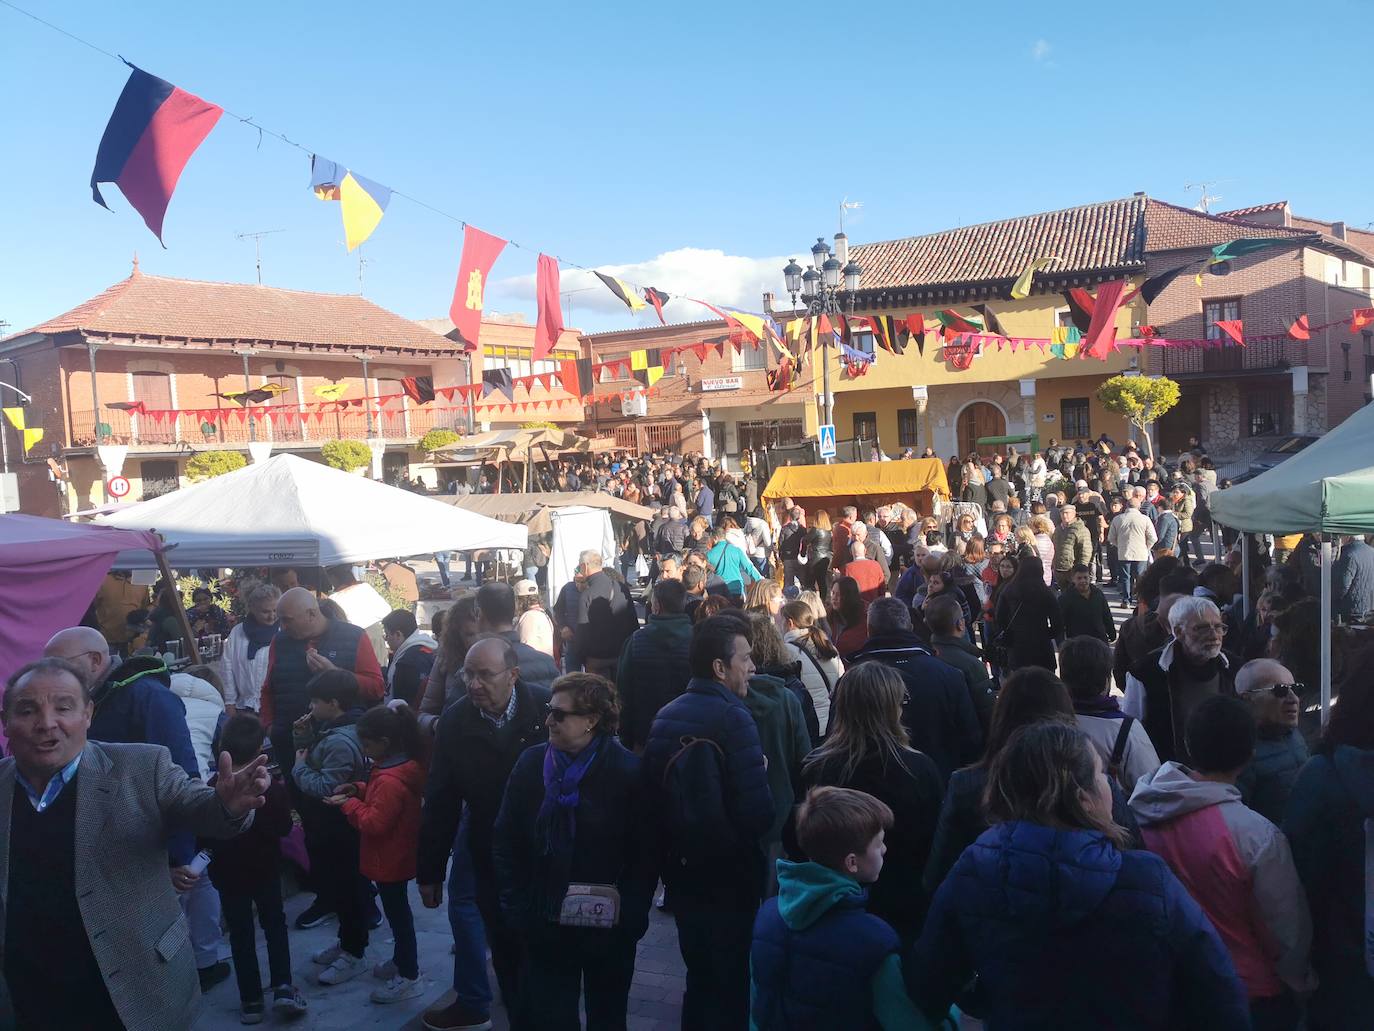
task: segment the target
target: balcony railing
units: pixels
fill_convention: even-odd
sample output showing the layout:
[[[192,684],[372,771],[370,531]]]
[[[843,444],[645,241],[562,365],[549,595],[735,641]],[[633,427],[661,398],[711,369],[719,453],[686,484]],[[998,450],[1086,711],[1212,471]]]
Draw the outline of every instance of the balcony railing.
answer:
[[[158,422],[149,416],[111,409],[100,412],[100,428],[92,411],[71,412],[72,447],[93,446],[99,440],[109,444],[176,447],[183,444],[195,448],[244,445],[252,440],[301,445],[336,439],[414,441],[435,427],[462,431],[466,425],[465,412],[456,408],[437,410],[431,407],[406,408],[400,411],[373,411],[369,433],[367,412],[358,409],[320,413],[290,419],[268,407],[269,417],[258,417],[238,419],[239,409],[225,410],[222,418],[205,422],[193,413],[183,412]]]
[[[1308,364],[1308,343],[1288,340],[1255,341],[1244,347],[1233,346],[1205,349],[1171,348],[1163,350],[1163,372],[1167,375],[1235,372],[1242,371],[1278,370]]]

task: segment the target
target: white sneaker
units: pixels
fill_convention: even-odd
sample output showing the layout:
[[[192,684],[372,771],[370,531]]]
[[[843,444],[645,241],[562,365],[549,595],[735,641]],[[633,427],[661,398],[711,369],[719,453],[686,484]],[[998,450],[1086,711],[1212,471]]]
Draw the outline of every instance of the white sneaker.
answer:
[[[336,942],[316,952],[311,956],[312,962],[324,966],[330,966],[342,953],[342,947],[340,942]]]
[[[356,957],[341,951],[340,955],[318,975],[318,982],[323,985],[337,985],[349,980],[366,972],[367,968],[365,957]]]
[[[418,977],[414,979],[408,979],[398,975],[392,978],[383,986],[375,988],[370,994],[371,1001],[380,1004],[388,1004],[413,998],[422,994],[423,986]]]
[[[373,977],[384,982],[387,982],[398,976],[398,971],[394,960],[386,960],[373,965],[372,972]]]

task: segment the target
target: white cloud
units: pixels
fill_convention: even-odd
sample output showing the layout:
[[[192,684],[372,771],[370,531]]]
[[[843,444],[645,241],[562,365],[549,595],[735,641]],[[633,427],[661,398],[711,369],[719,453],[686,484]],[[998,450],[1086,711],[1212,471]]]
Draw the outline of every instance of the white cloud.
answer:
[[[783,294],[782,268],[787,262],[787,256],[757,258],[727,254],[719,249],[679,248],[640,262],[600,266],[597,270],[640,287],[654,287],[674,296],[664,308],[668,322],[685,322],[714,318],[709,311],[685,298],[693,298],[756,312],[762,310],[762,295],[767,290],[777,295],[779,306],[791,303]],[[640,321],[657,325],[657,317],[650,308],[635,317],[592,273],[564,267],[560,275],[560,290],[571,301],[572,323],[580,328],[606,328]],[[492,286],[505,303],[532,303],[536,284],[534,274],[505,278]]]
[[[1048,62],[1052,51],[1052,45],[1046,40],[1042,38],[1034,41],[1031,47],[1031,55],[1034,61],[1041,63]]]

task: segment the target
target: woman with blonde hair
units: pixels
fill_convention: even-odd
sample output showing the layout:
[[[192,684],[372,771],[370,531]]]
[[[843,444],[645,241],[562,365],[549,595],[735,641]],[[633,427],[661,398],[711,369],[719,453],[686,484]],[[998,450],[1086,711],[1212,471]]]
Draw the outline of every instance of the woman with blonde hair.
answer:
[[[983,803],[992,826],[964,851],[936,892],[919,941],[904,966],[912,999],[927,1014],[943,1013],[969,983],[977,983],[967,1007],[989,1027],[1127,1027],[1141,1031],[1198,1026],[1227,1031],[1251,1027],[1245,989],[1215,929],[1162,858],[1148,852],[1125,850],[1126,831],[1112,819],[1112,789],[1096,748],[1071,719],[1034,722],[1017,730],[991,761]],[[1112,956],[1112,962],[1098,965],[1092,979],[1063,958],[1070,952],[1080,956]]]
[[[1053,538],[1054,528],[1048,517],[1042,514],[1031,516],[1029,526],[1033,535],[1033,545],[1042,563],[1044,583],[1048,586],[1052,586],[1055,549]]]
[[[755,667],[755,674],[751,681],[751,692],[754,678],[765,677],[774,679],[797,700],[810,744],[797,756],[798,766],[803,755],[820,740],[819,720],[812,697],[800,677],[802,662],[780,634],[773,618],[763,611],[752,611],[745,614],[750,627],[751,654]]]
[[[901,717],[906,689],[900,673],[875,661],[856,665],[839,679],[831,700],[830,731],[825,743],[808,755],[802,767],[800,798],[813,786],[835,786],[864,791],[891,807],[896,820],[886,838],[887,854],[883,871],[871,888],[868,909],[891,924],[907,945],[917,936],[928,901],[916,872],[924,868],[936,827],[942,795],[940,774],[932,758],[911,748]],[[793,839],[785,834],[784,840],[790,854],[801,855]]]
[[[805,603],[812,612],[816,625],[820,627],[828,637],[833,639],[833,634],[829,620],[826,604],[820,593],[814,590],[804,590],[799,595],[797,600]]]
[[[785,601],[781,585],[771,578],[756,580],[748,585],[745,596],[747,612],[761,611],[780,623],[780,612]]]
[[[826,632],[817,622],[812,608],[804,601],[798,600],[784,604],[780,614],[783,624],[783,638],[801,664],[801,679],[811,697],[816,712],[821,740],[827,735],[832,691],[845,670],[836,648]]]

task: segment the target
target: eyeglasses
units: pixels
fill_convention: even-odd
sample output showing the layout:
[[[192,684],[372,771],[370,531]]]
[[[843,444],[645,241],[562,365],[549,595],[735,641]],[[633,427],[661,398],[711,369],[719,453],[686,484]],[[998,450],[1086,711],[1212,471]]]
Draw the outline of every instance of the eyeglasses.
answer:
[[[466,668],[463,669],[463,676],[467,681],[479,680],[485,683],[491,683],[502,674],[509,671],[515,667],[505,667],[496,671],[471,670]]]
[[[555,722],[560,724],[570,716],[575,716],[584,717],[591,714],[582,711],[572,710],[566,710],[554,707],[551,703],[546,703],[544,707],[546,716],[552,717]]]
[[[1196,624],[1187,628],[1189,632],[1199,636],[1214,635],[1224,637],[1228,634],[1228,627],[1224,624],[1212,624]]]
[[[1286,698],[1290,690],[1297,697],[1301,698],[1307,690],[1305,683],[1301,682],[1275,684],[1270,686],[1255,688],[1245,692],[1245,696],[1258,695],[1270,693],[1275,697],[1281,699]]]

